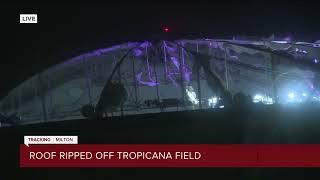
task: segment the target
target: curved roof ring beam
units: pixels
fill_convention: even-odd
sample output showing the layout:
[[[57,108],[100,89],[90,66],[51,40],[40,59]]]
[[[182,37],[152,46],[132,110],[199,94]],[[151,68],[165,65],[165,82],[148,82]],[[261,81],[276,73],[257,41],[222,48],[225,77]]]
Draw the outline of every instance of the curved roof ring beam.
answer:
[[[256,50],[261,51],[268,53],[273,54],[286,59],[294,63],[298,66],[304,69],[310,68],[311,69],[317,72],[320,72],[320,68],[319,65],[313,63],[308,61],[309,60],[303,59],[297,63],[297,61],[294,61],[294,59],[295,57],[291,54],[284,50],[272,50],[274,49],[260,47],[256,45],[251,45],[241,44],[230,42],[225,42],[225,43],[241,47],[243,47]]]
[[[94,111],[95,116],[100,117],[102,117],[103,113],[109,108],[113,106],[118,106],[127,98],[126,91],[123,85],[119,83],[118,84],[112,83],[112,79],[115,73],[119,68],[131,51],[137,48],[143,44],[143,43],[140,44],[130,49],[122,56],[113,69],[112,72],[109,77],[103,88],[99,99],[97,104],[94,109],[95,113]]]

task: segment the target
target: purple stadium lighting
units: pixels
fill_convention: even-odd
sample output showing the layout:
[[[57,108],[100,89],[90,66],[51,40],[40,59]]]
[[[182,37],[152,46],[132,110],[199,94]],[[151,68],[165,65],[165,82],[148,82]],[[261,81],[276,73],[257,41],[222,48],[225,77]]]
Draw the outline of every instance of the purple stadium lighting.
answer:
[[[136,75],[136,79],[140,84],[150,86],[152,87],[158,85],[160,84],[154,81],[148,81],[150,82],[143,81],[141,80],[142,72],[141,72]]]

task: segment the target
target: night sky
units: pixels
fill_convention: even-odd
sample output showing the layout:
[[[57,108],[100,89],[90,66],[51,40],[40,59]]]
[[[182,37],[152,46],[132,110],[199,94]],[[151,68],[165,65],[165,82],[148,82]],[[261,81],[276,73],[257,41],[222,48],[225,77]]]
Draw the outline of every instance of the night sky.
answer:
[[[0,8],[2,17],[1,27],[2,31],[1,39],[2,49],[0,76],[1,80],[0,98],[4,96],[12,89],[31,76],[53,65],[86,52],[96,49],[130,41],[136,41],[161,37],[170,39],[181,38],[230,38],[234,35],[267,37],[274,33],[278,37],[290,36],[294,39],[313,42],[320,39],[320,4],[315,1],[291,1],[287,0],[261,1],[254,0],[248,1],[226,1],[193,3],[189,2],[179,3],[122,3],[115,4],[108,1],[104,3],[76,3],[76,0],[72,3],[40,4],[33,3],[11,4],[1,4]],[[38,24],[19,24],[19,13],[38,13]],[[164,34],[160,29],[165,26],[169,27],[169,33]]]

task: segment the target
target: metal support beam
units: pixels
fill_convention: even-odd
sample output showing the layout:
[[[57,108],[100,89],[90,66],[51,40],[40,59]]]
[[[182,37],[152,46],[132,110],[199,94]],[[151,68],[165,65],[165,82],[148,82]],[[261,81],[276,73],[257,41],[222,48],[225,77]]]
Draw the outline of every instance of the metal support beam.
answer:
[[[45,90],[42,77],[40,72],[38,75],[39,85],[38,87],[40,88],[39,93],[41,101],[42,109],[43,114],[44,122],[47,122],[48,119],[47,114],[46,102],[45,97]]]
[[[133,75],[132,77],[134,82],[134,86],[135,100],[135,108],[138,108],[138,90],[136,78],[135,65],[135,58],[132,58],[132,67]]]
[[[164,78],[167,83],[168,68],[167,66],[167,62],[166,47],[166,43],[167,42],[163,41],[163,47],[164,61],[164,70],[165,70],[164,74]]]
[[[90,61],[88,61],[86,66],[85,67],[86,83],[87,89],[87,91],[89,103],[90,104],[94,103],[92,101],[91,89],[92,85],[91,78],[91,66]],[[84,60],[85,62],[85,57]]]
[[[156,89],[157,99],[158,103],[160,103],[159,88],[158,83],[158,79],[156,69],[156,63],[157,62],[153,61],[153,66],[154,72],[156,83]],[[162,111],[161,107],[160,110]]]
[[[273,95],[274,103],[277,103],[278,101],[277,91],[276,82],[276,75],[275,70],[276,72],[275,65],[275,60],[276,62],[274,54],[271,53],[271,66],[272,72],[271,70],[272,76],[272,81]]]
[[[178,54],[179,58],[178,56],[179,63],[180,77],[180,83],[182,94],[182,103],[184,106],[185,102],[185,97],[186,92],[185,92],[186,90],[183,77],[184,75],[184,67],[182,58],[183,54],[183,48],[179,48],[178,46],[178,52],[179,50]]]
[[[195,63],[197,71],[196,74],[197,72],[196,76],[197,74],[197,87],[198,93],[199,105],[199,109],[202,109],[202,101],[201,86],[200,77],[200,73],[201,65],[200,67],[199,63]],[[198,44],[198,43],[197,44],[196,49],[198,54],[199,49]]]
[[[118,80],[120,85],[121,83],[121,65],[120,63],[118,70],[118,77],[119,79]],[[123,103],[122,100],[120,106],[121,116],[125,115],[123,113]],[[116,59],[116,57],[113,58]]]
[[[227,51],[226,47],[224,48],[225,52],[225,59],[224,57],[225,61],[224,59],[225,74],[226,88],[228,91],[229,89],[228,75],[228,71],[227,56]]]

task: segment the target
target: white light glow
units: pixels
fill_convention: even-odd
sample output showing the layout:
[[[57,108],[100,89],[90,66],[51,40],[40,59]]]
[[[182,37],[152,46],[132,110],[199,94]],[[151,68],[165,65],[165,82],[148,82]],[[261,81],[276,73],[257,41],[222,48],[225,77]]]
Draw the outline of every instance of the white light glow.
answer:
[[[198,104],[199,102],[199,101],[196,96],[196,94],[192,87],[193,86],[187,86],[186,91],[188,97],[190,101],[194,104]]]
[[[272,41],[270,42],[282,44],[287,44],[289,42],[285,41]]]
[[[253,98],[253,102],[256,103],[261,102],[265,104],[273,104],[273,99],[267,96],[262,95],[260,94],[256,94]]]
[[[315,97],[311,98],[315,101],[320,101],[320,97],[313,96]]]
[[[288,93],[288,98],[290,99],[294,99],[295,98],[295,94],[293,92],[289,92],[291,93]]]
[[[291,103],[299,103],[303,102],[305,98],[307,95],[306,93],[300,93],[290,92],[287,94],[287,98],[286,102]]]
[[[208,104],[210,107],[214,107],[217,103],[218,102],[218,98],[216,97],[212,97],[208,99]]]
[[[273,99],[269,97],[266,97],[266,98],[265,102],[264,100],[265,104],[273,104]]]
[[[253,97],[253,102],[256,103],[261,102],[263,100],[263,96],[258,94]]]

